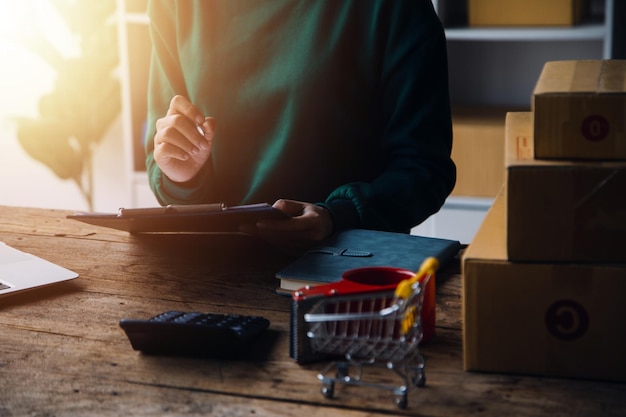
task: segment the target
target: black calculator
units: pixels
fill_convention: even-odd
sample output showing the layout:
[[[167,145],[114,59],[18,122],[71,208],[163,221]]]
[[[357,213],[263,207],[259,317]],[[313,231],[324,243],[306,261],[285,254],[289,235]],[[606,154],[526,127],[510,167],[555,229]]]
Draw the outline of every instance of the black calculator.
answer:
[[[234,358],[244,353],[250,342],[268,328],[270,323],[266,318],[256,316],[194,312],[168,311],[148,319],[123,319],[118,323],[125,332],[133,348],[146,354],[200,356],[220,358]]]

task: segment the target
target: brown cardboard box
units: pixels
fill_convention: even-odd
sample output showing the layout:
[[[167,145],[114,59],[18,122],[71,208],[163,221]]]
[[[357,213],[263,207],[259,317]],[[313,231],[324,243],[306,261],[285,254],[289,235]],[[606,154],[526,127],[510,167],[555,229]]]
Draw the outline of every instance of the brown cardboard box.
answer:
[[[530,25],[545,26],[551,25],[562,26],[569,26],[580,23],[587,10],[587,1],[582,0],[468,0],[468,19],[470,26],[526,26]]]
[[[457,167],[457,181],[452,194],[456,196],[487,197],[492,198],[497,195],[504,182],[504,166],[502,162],[504,157],[504,123],[507,111],[502,108],[479,108],[453,108],[453,139],[452,157]]]
[[[464,369],[470,371],[482,371],[607,380],[626,380],[626,361],[623,356],[626,351],[626,306],[622,298],[626,292],[626,265],[602,265],[531,263],[515,263],[507,260],[506,241],[506,208],[505,195],[500,195],[496,199],[474,239],[463,256],[463,271]]]
[[[532,112],[512,112],[507,114],[505,129],[506,136],[505,155],[507,192],[507,244],[509,260],[518,261],[581,262],[626,262],[626,162],[570,161],[533,160]]]
[[[626,159],[626,60],[587,60],[585,61],[552,61],[545,64],[534,90],[532,103],[534,114],[535,158],[578,159],[596,159],[605,160]]]

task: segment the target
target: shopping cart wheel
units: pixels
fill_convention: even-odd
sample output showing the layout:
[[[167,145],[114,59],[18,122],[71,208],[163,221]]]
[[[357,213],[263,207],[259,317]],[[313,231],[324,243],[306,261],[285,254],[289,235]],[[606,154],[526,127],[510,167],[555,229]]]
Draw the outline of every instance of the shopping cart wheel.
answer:
[[[333,380],[330,380],[323,382],[321,390],[322,395],[326,398],[328,399],[332,399],[334,395],[335,382]]]
[[[402,409],[406,409],[408,404],[407,394],[406,392],[402,394],[397,394],[395,398],[395,403],[397,407]]]

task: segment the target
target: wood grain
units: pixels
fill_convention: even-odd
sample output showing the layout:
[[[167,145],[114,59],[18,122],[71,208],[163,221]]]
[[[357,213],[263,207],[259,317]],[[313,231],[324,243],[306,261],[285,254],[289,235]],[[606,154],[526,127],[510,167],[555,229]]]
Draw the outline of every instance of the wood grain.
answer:
[[[625,384],[463,372],[462,362],[461,277],[456,263],[437,276],[437,336],[420,348],[426,359],[427,386],[410,390],[408,410],[398,410],[389,391],[363,387],[337,386],[335,399],[323,398],[317,376],[326,363],[298,366],[289,357],[289,298],[274,293],[278,282],[273,273],[293,258],[242,236],[136,236],[66,220],[64,211],[0,207],[0,238],[8,244],[60,264],[81,274],[77,280],[0,299],[0,417],[35,415],[76,416],[103,415],[224,416],[326,416],[331,415],[356,416],[399,415],[442,416],[472,415],[489,416],[626,416]],[[142,355],[132,349],[118,322],[122,317],[145,318],[169,309],[175,309],[263,315],[271,320],[271,329],[262,336],[246,356],[236,361]],[[399,382],[387,369],[372,368],[363,375],[373,381]]]

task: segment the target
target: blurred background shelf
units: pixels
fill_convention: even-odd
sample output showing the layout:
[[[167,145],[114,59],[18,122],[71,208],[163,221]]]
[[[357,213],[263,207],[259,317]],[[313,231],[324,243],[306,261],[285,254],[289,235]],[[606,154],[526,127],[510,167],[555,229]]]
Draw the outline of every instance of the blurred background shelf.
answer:
[[[586,12],[580,24],[568,26],[508,26],[484,27],[470,26],[468,16],[468,0],[431,0],[446,30],[448,50],[450,94],[453,107],[453,124],[454,142],[452,156],[457,165],[457,185],[441,210],[415,229],[413,233],[439,237],[455,238],[467,243],[471,241],[504,180],[504,117],[507,111],[529,111],[533,89],[545,62],[560,60],[605,59],[626,59],[626,2],[621,0],[588,0]],[[503,3],[521,0],[498,0]]]
[[[529,111],[531,94],[545,61],[579,59],[612,59],[626,57],[626,2],[621,0],[589,0],[588,12],[580,24],[571,26],[495,27],[469,27],[467,0],[431,0],[445,27],[448,47],[450,95],[453,106],[454,147],[453,156],[458,168],[457,185],[441,210],[415,229],[411,233],[457,239],[465,243],[470,242],[504,180],[504,117],[507,111]],[[150,46],[148,31],[149,20],[145,13],[146,0],[118,0],[118,13],[122,95],[122,127],[124,139],[125,166],[130,206],[145,206],[157,204],[149,188],[145,170],[143,146],[142,142],[146,110],[147,81]]]

